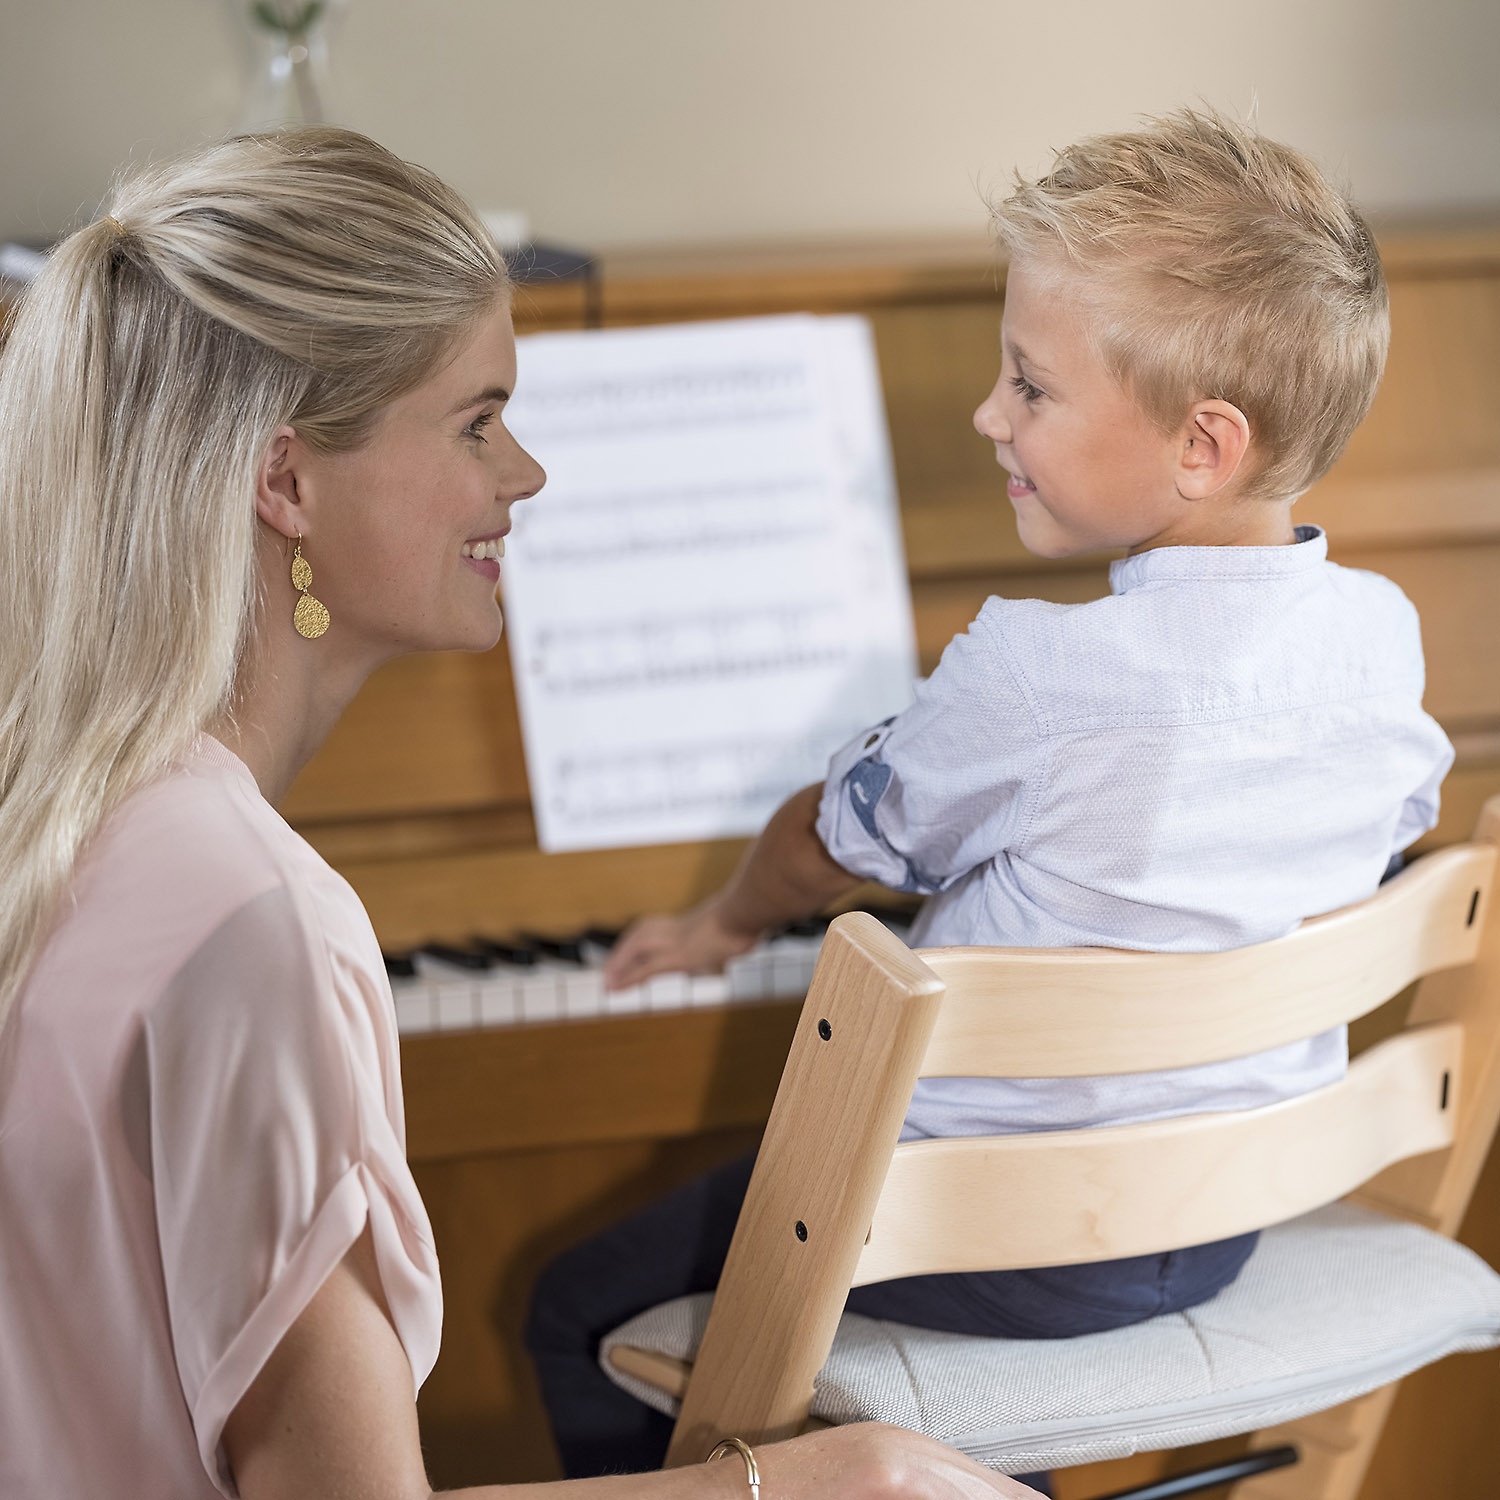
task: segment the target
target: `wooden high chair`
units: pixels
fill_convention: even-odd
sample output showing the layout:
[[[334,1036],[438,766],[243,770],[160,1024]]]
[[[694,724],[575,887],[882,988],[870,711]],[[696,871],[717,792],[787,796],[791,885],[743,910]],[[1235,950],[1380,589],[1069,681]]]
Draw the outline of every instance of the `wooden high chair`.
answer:
[[[876,1418],[923,1430],[1009,1472],[1060,1467],[1255,1430],[1301,1449],[1301,1465],[1254,1478],[1235,1492],[1244,1500],[1354,1500],[1401,1375],[1449,1352],[1500,1344],[1500,1277],[1453,1240],[1500,1117],[1500,807],[1497,797],[1485,806],[1472,842],[1423,857],[1365,901],[1263,945],[1215,954],[1162,955],[1106,950],[907,949],[870,916],[853,912],[832,923],[791,1051],[716,1297],[685,1298],[639,1316],[606,1340],[602,1357],[613,1378],[664,1411],[682,1403],[668,1464],[697,1461],[724,1435],[765,1442],[797,1433],[810,1421]],[[1405,1029],[1356,1058],[1342,1082],[1270,1107],[1090,1130],[896,1143],[918,1076],[1081,1076],[1183,1067],[1259,1052],[1356,1019],[1421,979]],[[1110,1333],[1041,1342],[966,1338],[840,1315],[849,1287],[896,1276],[1097,1261],[1211,1241],[1270,1225],[1238,1281],[1202,1306]]]

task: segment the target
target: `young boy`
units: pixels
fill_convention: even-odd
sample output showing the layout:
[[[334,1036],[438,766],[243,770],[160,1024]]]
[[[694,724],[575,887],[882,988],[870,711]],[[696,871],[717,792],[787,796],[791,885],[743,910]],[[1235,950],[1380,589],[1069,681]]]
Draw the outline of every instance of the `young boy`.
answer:
[[[1387,291],[1367,224],[1306,157],[1212,114],[1184,110],[1136,132],[1084,141],[1061,152],[1045,178],[1020,185],[994,216],[1009,261],[999,382],[974,417],[1005,471],[1022,543],[1045,558],[1118,548],[1109,597],[1074,607],[992,597],[903,713],[860,735],[833,757],[826,782],[797,793],[776,813],[727,886],[691,913],[642,921],[619,944],[606,978],[621,987],[666,970],[712,971],[777,925],[820,909],[865,879],[929,896],[912,934],[913,946],[976,944],[1208,951],[1261,942],[1371,893],[1398,852],[1433,825],[1452,747],[1421,707],[1423,665],[1416,613],[1389,580],[1328,563],[1323,533],[1291,523],[1291,505],[1335,460],[1374,397],[1388,342]],[[588,1343],[641,1308],[715,1283],[749,1171],[737,1163],[564,1257],[542,1279],[529,1335],[571,1473],[614,1453],[638,1461],[661,1436],[647,1418],[582,1385]],[[1077,1128],[1273,1103],[1336,1080],[1347,1062],[1344,1031],[1208,1067],[1096,1079],[924,1079],[909,1107],[906,1138]],[[1058,1336],[1107,1328],[1200,1302],[1233,1279],[1255,1243],[1250,1236],[1162,1256],[1045,1271],[920,1278],[857,1289],[849,1308],[914,1324],[1007,1336]]]

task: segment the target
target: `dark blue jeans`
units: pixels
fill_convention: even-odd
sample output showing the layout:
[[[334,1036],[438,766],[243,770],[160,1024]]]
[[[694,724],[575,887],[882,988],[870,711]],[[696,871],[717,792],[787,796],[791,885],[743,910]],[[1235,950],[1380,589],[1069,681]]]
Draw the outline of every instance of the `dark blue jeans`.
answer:
[[[713,1290],[717,1285],[753,1167],[751,1155],[698,1179],[558,1257],[538,1278],[525,1335],[568,1478],[660,1468],[673,1423],[616,1387],[598,1367],[598,1347],[605,1333],[652,1306],[682,1295]],[[991,1337],[1058,1338],[1118,1328],[1202,1302],[1233,1281],[1256,1244],[1256,1233],[1180,1251],[1086,1265],[997,1272],[915,1276],[851,1289],[846,1309],[863,1315],[937,1330]]]

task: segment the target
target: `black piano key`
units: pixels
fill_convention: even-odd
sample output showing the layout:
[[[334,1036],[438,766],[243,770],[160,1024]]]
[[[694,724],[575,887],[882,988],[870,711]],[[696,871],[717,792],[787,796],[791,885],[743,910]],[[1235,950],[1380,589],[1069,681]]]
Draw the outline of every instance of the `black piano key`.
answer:
[[[383,953],[382,957],[389,978],[393,979],[414,977],[416,973],[415,957],[410,953]]]
[[[538,961],[538,951],[530,945],[506,942],[482,936],[471,939],[471,946],[487,954],[499,964],[525,968],[534,967]]]
[[[523,939],[545,957],[582,966],[586,961],[581,938],[551,938],[528,933],[523,935]]]
[[[815,917],[797,921],[787,925],[782,931],[786,936],[801,937],[821,937],[826,931],[828,924],[827,920]]]
[[[899,936],[903,936],[911,927],[917,914],[915,908],[888,906],[873,904],[862,908]]]
[[[494,957],[474,947],[461,947],[438,943],[428,943],[421,946],[417,951],[444,963],[469,970],[486,970],[494,966]]]
[[[598,927],[589,927],[581,934],[581,940],[607,950],[612,949],[622,935],[620,930]]]

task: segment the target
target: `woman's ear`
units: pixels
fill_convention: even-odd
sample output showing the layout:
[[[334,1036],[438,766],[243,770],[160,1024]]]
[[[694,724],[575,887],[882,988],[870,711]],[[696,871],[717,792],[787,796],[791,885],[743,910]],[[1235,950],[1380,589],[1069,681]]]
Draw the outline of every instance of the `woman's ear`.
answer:
[[[284,425],[274,435],[262,459],[257,473],[256,492],[256,508],[259,519],[286,538],[297,536],[303,529],[301,522],[303,498],[298,484],[298,469],[303,450],[294,429]]]
[[[1243,413],[1232,404],[1221,400],[1205,400],[1195,404],[1184,427],[1177,463],[1176,485],[1179,496],[1187,500],[1202,500],[1221,492],[1242,468],[1251,444],[1250,426]]]

